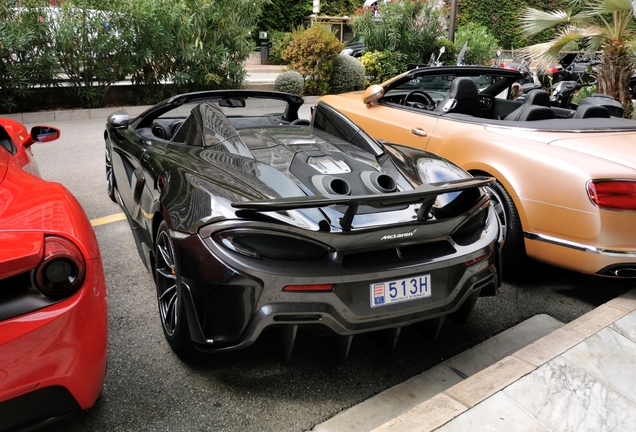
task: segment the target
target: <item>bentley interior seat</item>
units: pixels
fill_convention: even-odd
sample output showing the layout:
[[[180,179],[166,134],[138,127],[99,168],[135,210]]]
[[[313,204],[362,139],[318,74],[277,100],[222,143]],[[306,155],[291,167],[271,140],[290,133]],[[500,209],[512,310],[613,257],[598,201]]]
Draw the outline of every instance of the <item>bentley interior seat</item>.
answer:
[[[529,91],[522,105],[513,111],[504,118],[505,120],[526,121],[524,120],[539,119],[533,117],[541,117],[541,119],[552,118],[557,117],[550,107],[550,101],[548,93],[546,91],[539,89]],[[537,110],[534,108],[545,108],[542,110]],[[553,113],[551,115],[546,111],[548,110]],[[527,114],[526,111],[532,111]]]
[[[582,119],[585,118],[610,118],[610,113],[608,109],[603,106],[599,105],[580,105],[573,114],[572,118]]]
[[[435,111],[446,113],[456,113],[477,116],[481,116],[481,108],[479,94],[475,83],[471,77],[457,77],[452,81],[448,95],[436,106]]]
[[[556,118],[556,115],[552,109],[548,107],[533,105],[529,105],[521,112],[515,120],[518,121],[530,121],[551,119]],[[507,116],[505,120],[509,120]]]
[[[533,105],[537,105],[546,107],[550,107],[550,102],[549,95],[546,91],[539,89],[535,89],[528,92],[525,99],[524,104]]]

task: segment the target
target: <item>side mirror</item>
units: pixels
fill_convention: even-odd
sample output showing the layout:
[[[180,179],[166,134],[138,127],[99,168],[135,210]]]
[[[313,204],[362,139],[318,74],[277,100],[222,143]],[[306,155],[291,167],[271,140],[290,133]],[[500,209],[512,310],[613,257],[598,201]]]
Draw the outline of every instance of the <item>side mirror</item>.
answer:
[[[31,130],[31,139],[35,142],[47,142],[55,140],[59,138],[61,134],[60,130],[56,128],[47,126],[34,126]]]
[[[113,113],[108,116],[107,121],[108,124],[117,129],[124,129],[128,127],[129,123],[129,116],[124,110],[120,110]]]
[[[377,85],[372,85],[366,89],[363,95],[363,102],[368,106],[382,98],[384,94],[384,89],[381,85],[375,84]]]

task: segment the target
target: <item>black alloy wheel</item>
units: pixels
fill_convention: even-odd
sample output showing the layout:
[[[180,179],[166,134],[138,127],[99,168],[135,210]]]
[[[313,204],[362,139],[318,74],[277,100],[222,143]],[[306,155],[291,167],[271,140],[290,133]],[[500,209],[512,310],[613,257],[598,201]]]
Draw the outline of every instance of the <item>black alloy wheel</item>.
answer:
[[[160,317],[165,337],[171,347],[175,351],[189,351],[193,346],[188,331],[188,326],[183,303],[180,276],[174,245],[166,222],[162,221],[157,234],[155,246],[155,279]]]
[[[114,202],[116,202],[115,191],[115,182],[113,170],[112,155],[112,149],[108,141],[106,141],[105,148],[105,164],[106,176],[107,192],[110,199]]]
[[[496,181],[491,186],[487,188],[495,208],[496,213],[500,220],[504,234],[504,244],[502,252],[503,265],[505,270],[503,274],[509,274],[508,270],[519,270],[526,259],[526,254],[522,227],[520,219],[514,202],[504,187],[500,182]]]

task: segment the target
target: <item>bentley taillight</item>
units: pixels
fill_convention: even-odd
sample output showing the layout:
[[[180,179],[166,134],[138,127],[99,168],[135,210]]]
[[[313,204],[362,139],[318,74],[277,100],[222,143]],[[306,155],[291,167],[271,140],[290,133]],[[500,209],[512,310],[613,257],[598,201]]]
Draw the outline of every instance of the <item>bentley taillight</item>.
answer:
[[[636,211],[636,180],[594,180],[587,183],[587,191],[591,201],[597,206],[602,209],[613,210],[623,210]]]
[[[35,270],[34,275],[35,286],[44,294],[51,297],[58,298],[68,296],[77,290],[81,285],[83,281],[85,272],[85,264],[84,259],[79,249],[74,243],[67,239],[56,236],[47,236],[45,239],[44,254],[41,262]]]

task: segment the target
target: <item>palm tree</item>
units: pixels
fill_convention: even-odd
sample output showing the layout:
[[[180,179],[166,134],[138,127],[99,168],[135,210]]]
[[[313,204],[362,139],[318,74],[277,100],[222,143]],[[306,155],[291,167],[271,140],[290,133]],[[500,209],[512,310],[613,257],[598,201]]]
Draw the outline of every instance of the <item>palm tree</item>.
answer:
[[[568,43],[575,41],[583,43],[587,52],[602,51],[601,62],[597,69],[597,91],[614,97],[623,105],[625,117],[631,117],[633,108],[629,86],[629,79],[634,69],[634,61],[626,43],[634,34],[634,26],[630,24],[635,12],[636,3],[629,0],[571,0],[572,7],[578,8],[579,12],[561,11],[546,12],[531,8],[526,9],[522,17],[522,30],[525,36],[533,36],[546,29],[557,28],[556,36],[548,42],[536,44],[525,48],[526,54],[540,64],[546,64],[553,61]]]

